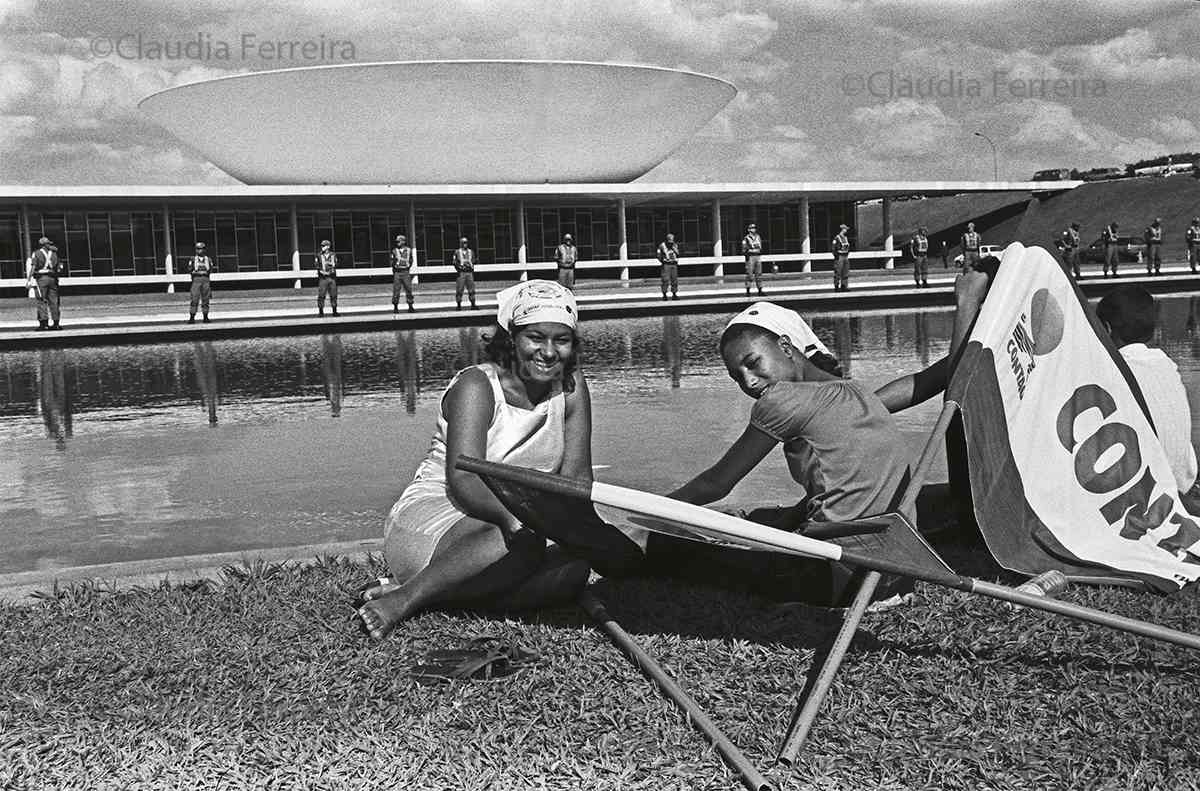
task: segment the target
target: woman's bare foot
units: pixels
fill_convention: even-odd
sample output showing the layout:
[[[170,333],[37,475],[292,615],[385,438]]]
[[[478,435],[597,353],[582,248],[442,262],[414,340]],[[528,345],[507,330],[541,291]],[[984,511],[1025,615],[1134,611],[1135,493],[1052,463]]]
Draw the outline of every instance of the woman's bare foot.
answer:
[[[397,624],[409,617],[411,613],[407,599],[397,587],[372,598],[355,611],[361,622],[362,626],[372,640],[380,641],[387,637]]]

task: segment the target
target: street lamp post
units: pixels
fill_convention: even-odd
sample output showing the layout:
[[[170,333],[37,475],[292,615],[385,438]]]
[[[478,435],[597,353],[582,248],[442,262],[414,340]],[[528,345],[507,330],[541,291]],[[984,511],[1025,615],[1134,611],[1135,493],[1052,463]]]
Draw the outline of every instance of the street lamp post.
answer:
[[[975,131],[972,135],[980,137],[986,141],[991,146],[993,157],[993,180],[998,182],[998,166],[997,151],[995,143],[990,138],[979,131]]]

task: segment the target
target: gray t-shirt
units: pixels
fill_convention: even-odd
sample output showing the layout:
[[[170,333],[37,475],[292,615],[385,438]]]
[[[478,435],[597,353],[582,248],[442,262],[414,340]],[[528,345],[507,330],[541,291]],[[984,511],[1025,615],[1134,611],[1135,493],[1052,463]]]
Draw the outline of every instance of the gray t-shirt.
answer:
[[[910,467],[904,442],[892,416],[877,396],[851,380],[814,382],[779,382],[769,387],[754,404],[749,424],[783,444],[791,476],[807,491],[806,519],[816,521],[850,520],[893,510]]]

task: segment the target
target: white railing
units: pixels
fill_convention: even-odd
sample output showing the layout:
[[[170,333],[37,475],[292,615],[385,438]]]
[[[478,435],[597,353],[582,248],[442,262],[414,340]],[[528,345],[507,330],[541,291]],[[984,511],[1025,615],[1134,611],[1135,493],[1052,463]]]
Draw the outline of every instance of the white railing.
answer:
[[[60,278],[60,285],[186,284],[192,280],[188,274],[165,274],[149,275],[67,276]],[[223,282],[316,281],[316,269],[216,272],[211,277],[214,282]],[[628,279],[630,270],[657,269],[660,263],[654,258],[579,261],[576,270],[605,269],[621,269],[621,279]],[[527,263],[481,264],[474,267],[477,273],[512,273],[515,280],[524,278],[530,273],[554,272],[557,267],[553,261]],[[832,253],[806,253],[763,254],[762,261],[766,264],[800,263],[806,269],[815,261],[833,261]],[[680,258],[680,266],[713,266],[716,275],[724,264],[744,263],[743,255],[730,256],[701,256]],[[391,267],[339,268],[337,277],[342,281],[390,276]],[[902,255],[899,250],[869,250],[849,253],[851,261],[876,260],[883,264]],[[419,276],[424,274],[453,275],[455,271],[452,266],[439,264],[414,266],[412,273]],[[0,288],[21,288],[25,286],[24,278],[0,278]]]

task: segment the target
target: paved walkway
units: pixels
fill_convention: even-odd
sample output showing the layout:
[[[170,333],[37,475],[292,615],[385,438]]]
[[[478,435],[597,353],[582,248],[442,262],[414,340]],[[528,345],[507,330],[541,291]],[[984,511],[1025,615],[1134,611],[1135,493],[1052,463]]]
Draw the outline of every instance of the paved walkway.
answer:
[[[213,296],[211,324],[187,324],[188,294],[182,293],[86,294],[63,291],[63,332],[37,333],[33,301],[21,296],[0,299],[0,349],[50,345],[59,346],[318,332],[323,330],[352,331],[487,323],[494,311],[496,292],[512,283],[505,281],[487,281],[479,284],[476,311],[455,308],[453,283],[441,282],[418,287],[416,312],[392,314],[389,283],[349,284],[339,290],[339,316],[316,316],[315,288],[240,290],[217,289]],[[928,289],[914,289],[909,268],[855,270],[849,292],[833,292],[830,273],[767,275],[764,279],[766,298],[809,309],[855,309],[952,304],[953,270],[931,269]],[[582,281],[576,288],[583,316],[595,318],[732,310],[744,305],[747,299],[741,275],[722,278],[688,278],[681,280],[679,300],[663,303],[657,279]],[[1141,282],[1153,291],[1172,292],[1200,289],[1200,276],[1192,275],[1184,263],[1164,267],[1162,277],[1149,278],[1128,266],[1121,282]],[[1099,267],[1085,267],[1081,285],[1089,296],[1104,292],[1112,281],[1101,278]]]

